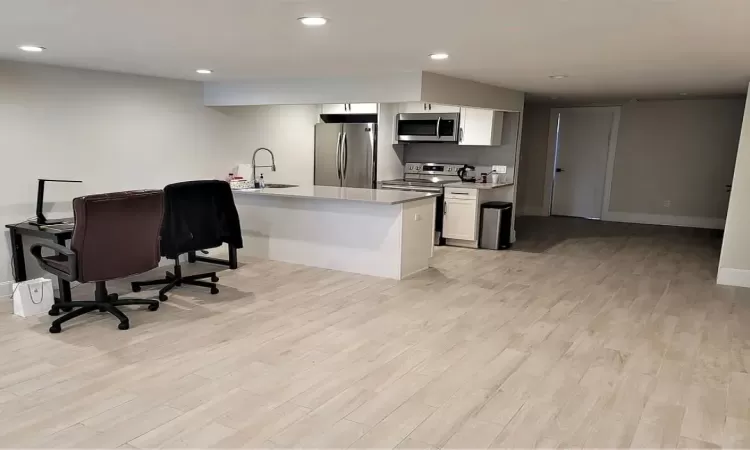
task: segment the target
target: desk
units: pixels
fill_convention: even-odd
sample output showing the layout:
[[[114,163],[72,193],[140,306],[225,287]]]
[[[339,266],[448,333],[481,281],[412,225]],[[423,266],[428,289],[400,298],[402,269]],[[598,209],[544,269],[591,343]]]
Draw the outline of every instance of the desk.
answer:
[[[66,241],[72,238],[73,228],[70,224],[63,224],[44,226],[31,225],[27,221],[22,223],[5,225],[9,230],[12,251],[13,271],[14,278],[16,282],[26,281],[27,279],[23,241],[23,236],[30,236],[52,240],[56,243],[62,245],[66,245]],[[70,282],[58,277],[59,298],[54,299],[57,302],[67,302],[71,301],[71,293]]]
[[[13,266],[13,274],[16,282],[27,281],[23,241],[22,236],[32,236],[53,241],[61,245],[66,245],[66,241],[72,238],[73,229],[70,224],[53,225],[40,227],[26,222],[6,225],[10,232]],[[190,263],[198,261],[226,265],[233,269],[237,269],[237,248],[229,245],[229,261],[212,258],[197,256],[195,252],[189,252],[188,257]],[[71,293],[70,282],[58,277],[59,298],[55,298],[56,302],[71,302]]]

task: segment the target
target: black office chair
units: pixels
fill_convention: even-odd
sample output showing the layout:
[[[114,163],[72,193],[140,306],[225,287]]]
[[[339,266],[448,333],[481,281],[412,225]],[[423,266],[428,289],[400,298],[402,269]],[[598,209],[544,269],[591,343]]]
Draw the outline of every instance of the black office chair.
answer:
[[[186,276],[182,274],[182,269],[179,257],[184,254],[218,247],[227,243],[239,248],[243,246],[239,220],[231,188],[227,182],[216,180],[200,180],[171,184],[165,187],[165,203],[161,234],[161,255],[175,261],[174,272],[167,272],[166,277],[161,279],[132,282],[132,290],[138,292],[144,286],[167,284],[159,292],[159,299],[163,301],[168,299],[166,293],[183,284],[209,288],[211,294],[217,294],[219,290],[215,283],[220,281],[215,271]],[[211,282],[201,281],[210,278]]]
[[[117,294],[107,294],[106,281],[122,278],[147,271],[157,267],[160,260],[159,249],[159,236],[163,206],[163,192],[151,190],[103,194],[80,197],[73,200],[75,223],[70,249],[64,246],[47,242],[31,245],[31,252],[43,269],[68,281],[91,282],[96,284],[94,301],[74,301],[55,304],[48,313],[53,316],[60,315],[60,309],[77,308],[54,321],[49,329],[50,333],[60,333],[61,324],[81,315],[97,310],[110,313],[120,320],[119,329],[126,331],[129,327],[129,318],[116,306],[133,305],[147,305],[149,310],[154,311],[159,308],[159,301],[155,300],[118,298]],[[55,255],[44,257],[41,253],[44,248],[55,250]]]

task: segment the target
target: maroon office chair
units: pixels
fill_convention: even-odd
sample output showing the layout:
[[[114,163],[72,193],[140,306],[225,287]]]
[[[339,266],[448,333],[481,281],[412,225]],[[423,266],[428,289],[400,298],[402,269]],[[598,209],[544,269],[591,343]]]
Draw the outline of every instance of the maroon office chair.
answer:
[[[94,195],[76,198],[73,202],[75,225],[70,248],[52,243],[41,243],[31,246],[31,252],[44,270],[70,281],[92,282],[96,284],[94,301],[74,301],[55,304],[48,313],[53,316],[60,315],[60,309],[76,308],[74,310],[55,320],[49,330],[52,333],[60,333],[62,323],[92,311],[109,312],[120,320],[119,329],[126,331],[129,327],[129,318],[116,306],[133,305],[148,305],[148,310],[155,311],[159,308],[159,300],[133,299],[121,299],[115,294],[108,294],[105,282],[148,271],[158,266],[160,258],[159,237],[163,211],[163,190],[144,190]],[[45,257],[41,253],[43,248],[55,250],[55,255]]]

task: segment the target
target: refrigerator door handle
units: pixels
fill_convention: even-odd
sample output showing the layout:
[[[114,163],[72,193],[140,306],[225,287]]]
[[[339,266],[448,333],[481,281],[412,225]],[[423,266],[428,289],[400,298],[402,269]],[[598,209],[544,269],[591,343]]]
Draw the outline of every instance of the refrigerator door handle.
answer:
[[[336,152],[336,161],[337,175],[340,182],[341,184],[342,179],[341,160],[342,134],[343,133],[339,132],[337,137]]]
[[[342,179],[345,179],[347,170],[348,162],[348,150],[347,133],[343,131],[342,146],[342,172],[343,174]]]

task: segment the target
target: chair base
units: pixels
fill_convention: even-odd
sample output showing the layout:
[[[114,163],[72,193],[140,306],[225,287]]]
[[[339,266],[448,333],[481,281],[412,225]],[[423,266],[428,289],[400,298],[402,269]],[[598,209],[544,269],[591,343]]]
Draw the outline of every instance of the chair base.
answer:
[[[144,281],[132,282],[131,287],[134,292],[139,292],[143,286],[149,286],[166,284],[159,291],[159,300],[164,301],[168,299],[166,293],[174,288],[184,284],[189,285],[209,288],[212,295],[218,294],[219,290],[215,283],[219,281],[219,279],[215,272],[210,272],[185,276],[182,275],[181,267],[179,259],[175,259],[174,273],[168,271],[165,278]],[[199,281],[206,278],[210,278],[212,282]]]
[[[66,322],[87,313],[95,311],[104,312],[108,312],[117,318],[120,322],[118,326],[119,330],[125,330],[129,329],[129,318],[116,306],[137,305],[146,305],[150,311],[156,311],[159,307],[159,301],[155,300],[119,298],[118,294],[108,294],[105,281],[96,282],[95,295],[95,300],[91,301],[73,301],[62,304],[56,304],[49,310],[49,315],[54,316],[58,316],[61,309],[67,309],[72,308],[74,310],[53,321],[49,329],[49,333],[60,333],[62,329],[61,325]]]

